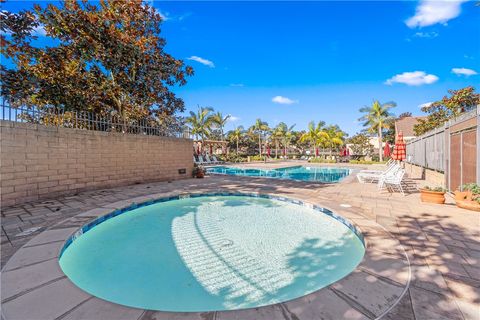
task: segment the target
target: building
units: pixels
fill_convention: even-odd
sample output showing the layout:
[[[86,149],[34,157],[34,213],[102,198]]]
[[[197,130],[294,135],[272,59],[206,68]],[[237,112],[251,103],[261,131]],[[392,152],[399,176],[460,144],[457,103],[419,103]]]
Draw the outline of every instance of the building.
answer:
[[[427,117],[404,117],[400,119],[395,121],[395,133],[397,136],[399,132],[402,132],[404,137],[404,141],[407,142],[412,140],[416,137],[414,131],[414,127],[418,122],[419,119],[424,119]]]

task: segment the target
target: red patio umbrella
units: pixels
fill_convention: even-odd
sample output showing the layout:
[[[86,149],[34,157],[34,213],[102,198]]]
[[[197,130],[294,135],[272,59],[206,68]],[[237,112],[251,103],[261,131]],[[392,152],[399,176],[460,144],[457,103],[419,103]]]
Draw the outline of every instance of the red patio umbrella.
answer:
[[[400,131],[396,138],[395,147],[393,151],[392,158],[392,159],[402,161],[406,159],[406,144],[403,139],[403,133],[401,132]]]
[[[390,157],[391,153],[391,151],[389,143],[386,143],[383,151],[383,156],[387,158]]]
[[[270,157],[271,151],[270,147],[268,145],[267,150],[267,156]]]
[[[318,148],[315,148],[315,156],[318,157],[319,156],[319,152]]]

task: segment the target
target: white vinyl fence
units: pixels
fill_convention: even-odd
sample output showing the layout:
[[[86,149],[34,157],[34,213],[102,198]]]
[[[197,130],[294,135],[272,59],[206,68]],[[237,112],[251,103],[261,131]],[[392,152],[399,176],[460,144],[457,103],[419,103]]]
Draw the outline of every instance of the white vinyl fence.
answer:
[[[445,172],[445,156],[446,152],[445,147],[445,128],[439,128],[439,129],[431,131],[409,142],[406,147],[407,158],[407,162],[426,168],[438,171]]]

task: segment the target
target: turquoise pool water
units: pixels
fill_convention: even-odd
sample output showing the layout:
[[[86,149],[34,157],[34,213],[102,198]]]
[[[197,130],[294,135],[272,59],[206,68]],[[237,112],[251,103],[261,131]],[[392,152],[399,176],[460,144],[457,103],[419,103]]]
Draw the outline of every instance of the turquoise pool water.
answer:
[[[64,249],[59,261],[62,270],[77,286],[95,296],[116,303],[132,307],[166,311],[198,311],[231,310],[263,306],[293,299],[320,289],[346,276],[359,264],[365,252],[364,245],[357,235],[346,225],[332,216],[329,211],[322,212],[306,206],[278,200],[245,196],[203,196],[156,203],[134,209],[102,222],[80,235]]]
[[[350,169],[333,167],[318,167],[298,166],[268,170],[252,168],[240,168],[220,166],[207,168],[207,172],[213,174],[237,175],[241,176],[258,177],[285,179],[301,181],[309,181],[325,183],[333,183],[338,182],[350,174]]]

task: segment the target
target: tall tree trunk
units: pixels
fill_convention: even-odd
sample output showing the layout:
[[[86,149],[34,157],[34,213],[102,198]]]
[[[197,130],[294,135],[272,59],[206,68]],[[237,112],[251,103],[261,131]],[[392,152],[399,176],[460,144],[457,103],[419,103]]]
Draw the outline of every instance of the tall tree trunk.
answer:
[[[261,135],[259,132],[259,154],[261,158],[262,152],[261,139]]]
[[[378,135],[379,139],[379,161],[382,162],[383,160],[383,145],[382,138],[383,140],[382,133],[382,127],[383,126],[379,125]]]
[[[239,140],[237,137],[236,144],[236,150],[238,156],[239,150]]]
[[[275,152],[275,158],[278,158],[278,140],[275,140],[276,147]]]

